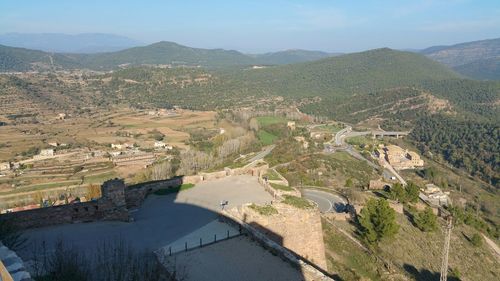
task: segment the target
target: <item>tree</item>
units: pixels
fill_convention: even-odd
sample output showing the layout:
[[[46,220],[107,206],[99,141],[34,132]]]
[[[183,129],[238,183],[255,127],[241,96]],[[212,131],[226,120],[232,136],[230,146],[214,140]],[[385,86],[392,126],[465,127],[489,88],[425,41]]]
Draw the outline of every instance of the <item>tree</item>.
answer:
[[[476,247],[478,247],[482,245],[483,240],[481,236],[478,233],[474,233],[470,240],[471,243]]]
[[[347,187],[351,187],[353,186],[353,182],[352,178],[348,178],[345,183],[346,188]]]
[[[414,217],[414,221],[416,225],[421,231],[428,232],[433,231],[437,229],[437,218],[430,207],[426,207],[424,211],[417,213]]]
[[[383,239],[391,239],[398,231],[400,227],[396,224],[395,217],[396,215],[394,210],[389,205],[385,199],[370,199],[362,210],[359,218],[359,222],[363,238],[370,244],[375,244],[379,242]]]
[[[406,196],[404,188],[400,183],[396,183],[390,188],[389,197],[389,198],[393,200],[397,200],[401,202],[404,202]]]
[[[259,126],[258,122],[256,118],[252,118],[251,120],[250,118],[249,125],[249,129],[255,131],[253,132],[257,132],[259,130]]]
[[[408,182],[407,186],[406,187],[406,200],[413,203],[417,202],[419,197],[420,191],[420,187],[415,184],[412,182]]]
[[[407,186],[403,187],[400,183],[396,183],[391,187],[389,195],[389,198],[393,200],[397,200],[402,203],[415,202],[417,202],[419,196],[420,190],[420,189],[417,185],[412,182],[408,182]]]

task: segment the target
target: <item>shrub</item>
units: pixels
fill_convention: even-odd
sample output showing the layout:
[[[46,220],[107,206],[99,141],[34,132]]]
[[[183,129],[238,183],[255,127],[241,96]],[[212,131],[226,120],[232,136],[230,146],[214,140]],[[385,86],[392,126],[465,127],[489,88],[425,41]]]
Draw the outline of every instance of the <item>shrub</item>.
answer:
[[[278,214],[278,211],[272,206],[271,205],[261,206],[255,204],[251,204],[249,207],[254,210],[258,212],[259,214],[267,216]]]
[[[483,239],[478,233],[474,233],[470,240],[471,243],[476,247],[478,247],[482,245]]]
[[[301,209],[308,209],[313,207],[314,205],[310,203],[307,199],[299,197],[289,195],[285,195],[284,198],[283,203],[294,206],[295,207]]]
[[[414,217],[414,221],[416,225],[421,231],[428,232],[433,231],[437,229],[437,218],[430,207],[426,207],[424,211],[417,213]]]
[[[362,237],[370,244],[375,244],[385,238],[391,238],[398,232],[399,228],[395,220],[395,212],[389,205],[385,199],[370,199],[362,210],[359,219]]]

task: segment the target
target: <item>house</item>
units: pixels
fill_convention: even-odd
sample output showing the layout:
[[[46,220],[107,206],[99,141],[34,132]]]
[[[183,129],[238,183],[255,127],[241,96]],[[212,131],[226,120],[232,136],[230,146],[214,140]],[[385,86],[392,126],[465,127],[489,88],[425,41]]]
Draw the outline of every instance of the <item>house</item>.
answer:
[[[42,149],[39,154],[41,156],[54,156],[55,152],[55,150],[51,148],[49,149]]]
[[[0,163],[0,171],[4,171],[12,169],[11,168],[11,163],[9,162],[4,162]]]
[[[123,143],[125,144],[111,144],[111,148],[116,149],[124,149],[133,147],[133,146],[127,143]]]
[[[219,128],[219,134],[221,135],[226,133],[224,132],[226,132],[224,128]]]
[[[287,126],[291,131],[292,129],[292,131],[296,129],[296,125],[295,121],[289,121],[287,122]]]
[[[62,120],[64,120],[65,119],[67,115],[64,113],[59,113],[57,119]]]
[[[115,157],[120,155],[123,153],[119,151],[111,151],[110,153],[109,151],[109,155],[112,157]]]
[[[60,145],[56,142],[50,142],[47,144],[53,147],[57,147]]]
[[[162,141],[155,141],[154,146],[154,148],[164,148],[166,147],[166,143],[165,143]]]

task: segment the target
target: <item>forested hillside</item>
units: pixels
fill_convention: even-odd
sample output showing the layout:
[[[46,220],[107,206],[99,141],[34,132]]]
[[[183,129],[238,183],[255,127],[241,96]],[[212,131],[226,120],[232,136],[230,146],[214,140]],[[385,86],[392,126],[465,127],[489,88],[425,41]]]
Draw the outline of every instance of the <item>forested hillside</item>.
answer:
[[[252,57],[256,58],[257,62],[264,65],[280,65],[296,63],[312,61],[318,60],[329,57],[340,55],[318,51],[298,50],[286,50],[284,51],[273,52],[262,54],[252,55]]]
[[[233,73],[228,79],[241,80],[246,83],[252,83],[255,91],[264,91],[284,96],[297,98],[317,96],[321,97],[348,96],[354,94],[362,94],[385,89],[411,85],[426,80],[437,80],[461,77],[444,66],[418,54],[387,49],[377,49],[364,52],[339,56],[312,62],[251,70]]]
[[[464,75],[475,79],[486,80],[500,80],[500,38],[495,39],[483,40],[478,41],[462,43],[450,46],[437,46],[428,48],[421,51],[421,53],[432,59],[444,64]]]
[[[410,136],[422,153],[443,159],[447,161],[455,167],[462,168],[473,175],[483,178],[487,182],[499,188],[500,170],[500,130],[498,123],[469,121],[461,121],[448,116],[438,115],[433,116],[428,116],[418,119]]]
[[[49,69],[53,70],[58,69],[80,67],[79,63],[67,56],[62,54],[53,54],[40,51],[32,50],[21,48],[16,48],[0,45],[0,72],[9,71],[28,71],[36,69],[46,70]]]

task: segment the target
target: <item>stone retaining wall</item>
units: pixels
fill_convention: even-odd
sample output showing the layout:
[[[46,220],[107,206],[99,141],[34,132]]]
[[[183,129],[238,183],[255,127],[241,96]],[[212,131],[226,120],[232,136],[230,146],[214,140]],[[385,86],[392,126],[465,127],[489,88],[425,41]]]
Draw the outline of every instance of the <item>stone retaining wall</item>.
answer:
[[[111,180],[104,183],[101,188],[103,197],[95,201],[84,202],[29,210],[4,214],[0,216],[0,220],[7,220],[16,227],[23,229],[42,227],[61,224],[98,221],[103,220],[129,221],[129,215],[125,199],[125,186],[122,180]]]
[[[335,280],[324,273],[324,270],[317,268],[314,264],[303,259],[299,256],[273,240],[257,228],[251,225],[246,219],[242,219],[238,213],[234,213],[234,210],[225,210],[223,218],[227,223],[237,225],[235,226],[244,228],[246,233],[254,239],[266,249],[279,256],[284,260],[299,268],[303,274],[306,281],[320,281]],[[322,235],[321,237],[321,243],[323,240]],[[322,252],[324,256],[324,248]],[[326,259],[324,265],[326,267]]]

